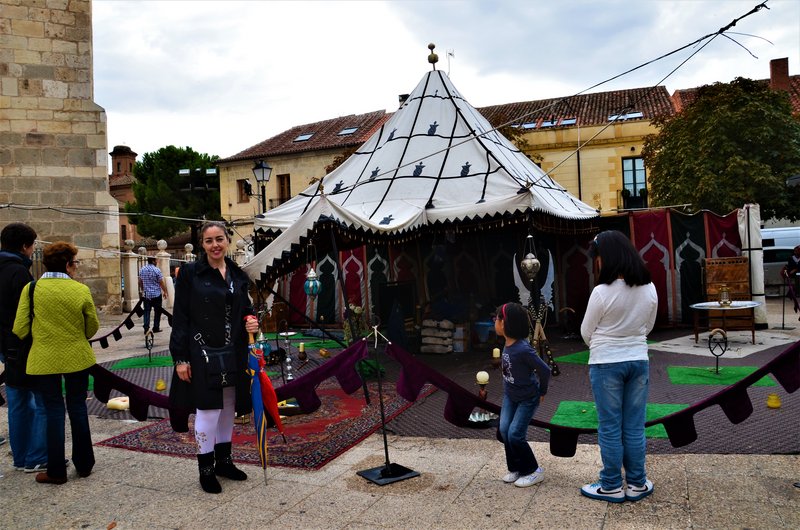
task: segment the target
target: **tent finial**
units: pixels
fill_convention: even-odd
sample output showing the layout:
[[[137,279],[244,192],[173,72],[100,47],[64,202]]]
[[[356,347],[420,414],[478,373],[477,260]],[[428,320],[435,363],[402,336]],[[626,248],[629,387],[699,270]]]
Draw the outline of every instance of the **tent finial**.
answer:
[[[433,65],[434,72],[436,68],[435,65],[438,61],[438,54],[434,53],[433,51],[435,47],[435,43],[429,43],[428,48],[431,52],[428,57],[428,62]]]

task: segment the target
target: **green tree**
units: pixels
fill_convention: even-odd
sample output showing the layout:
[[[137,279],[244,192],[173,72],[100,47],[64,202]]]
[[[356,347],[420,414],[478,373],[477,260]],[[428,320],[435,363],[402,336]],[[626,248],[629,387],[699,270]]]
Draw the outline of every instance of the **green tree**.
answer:
[[[643,156],[649,171],[651,205],[691,204],[692,210],[707,209],[719,213],[725,213],[751,202],[760,204],[762,218],[787,218],[793,220],[800,218],[800,189],[786,186],[786,178],[800,173],[800,123],[792,111],[788,95],[783,91],[771,90],[766,83],[737,77],[732,83],[708,85],[698,88],[696,99],[677,114],[655,119],[652,123],[660,129],[658,134],[645,137]]]
[[[126,203],[125,210],[129,213],[152,214],[193,219],[220,219],[219,178],[216,173],[207,175],[206,169],[215,169],[218,156],[198,153],[189,147],[182,148],[167,146],[155,152],[143,154],[141,162],[136,162],[133,173],[137,181],[132,185],[136,203]],[[163,238],[187,231],[191,222],[144,215],[131,216],[131,222],[137,225],[138,233],[148,237]],[[181,172],[182,168],[190,171]]]

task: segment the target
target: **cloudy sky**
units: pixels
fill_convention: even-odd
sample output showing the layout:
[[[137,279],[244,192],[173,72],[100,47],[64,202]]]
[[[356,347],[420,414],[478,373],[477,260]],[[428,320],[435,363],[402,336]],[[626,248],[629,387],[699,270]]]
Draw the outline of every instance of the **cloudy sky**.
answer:
[[[171,144],[222,157],[230,156],[293,126],[351,114],[397,109],[398,94],[410,92],[429,68],[427,43],[434,42],[440,58],[437,68],[445,71],[465,98],[475,107],[575,94],[708,35],[750,11],[758,0],[469,0],[327,1],[93,0],[95,101],[107,110],[109,148],[125,144],[141,155]],[[703,42],[590,91],[665,85],[669,91],[737,78],[768,79],[770,59],[788,57],[790,75],[800,75],[800,0],[768,0],[767,7],[739,21],[726,36]],[[694,57],[671,75],[672,71],[694,53]]]

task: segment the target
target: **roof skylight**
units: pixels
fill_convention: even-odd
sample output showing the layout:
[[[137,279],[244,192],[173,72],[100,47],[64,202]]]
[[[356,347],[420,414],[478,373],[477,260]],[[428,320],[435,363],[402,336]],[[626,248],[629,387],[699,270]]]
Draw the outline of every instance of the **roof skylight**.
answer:
[[[292,141],[296,142],[300,142],[309,140],[314,134],[313,132],[311,133],[305,133],[301,134]]]
[[[343,129],[337,134],[340,136],[346,135],[350,135],[357,131],[359,127],[348,127]]]
[[[608,117],[608,121],[621,121],[631,119],[642,118],[644,113],[637,111],[635,112],[630,112],[625,114],[619,115],[611,115]]]

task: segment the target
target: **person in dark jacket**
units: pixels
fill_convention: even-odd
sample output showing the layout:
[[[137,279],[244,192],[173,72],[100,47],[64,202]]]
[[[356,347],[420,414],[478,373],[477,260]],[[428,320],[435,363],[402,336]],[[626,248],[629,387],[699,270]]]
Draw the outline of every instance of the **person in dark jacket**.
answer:
[[[229,241],[225,224],[211,220],[201,227],[200,234],[204,254],[196,261],[182,266],[176,282],[170,350],[175,366],[170,392],[170,401],[173,406],[196,411],[195,434],[201,488],[208,493],[220,493],[221,487],[216,477],[220,476],[235,480],[245,480],[248,475],[234,466],[231,457],[231,444],[235,413],[248,414],[252,408],[249,390],[250,379],[246,374],[248,350],[248,333],[258,332],[258,322],[248,295],[249,278],[234,262],[226,257]],[[201,353],[201,345],[212,347],[233,345],[236,356],[235,385],[213,388],[206,378],[207,371]]]
[[[37,234],[34,229],[23,223],[10,223],[0,233],[0,320],[0,357],[5,358],[6,390],[8,405],[8,428],[14,469],[30,473],[46,471],[47,465],[46,414],[41,393],[36,390],[32,379],[26,375],[25,364],[18,358],[23,342],[12,333],[18,304],[22,290],[33,278],[30,272],[31,259]]]

